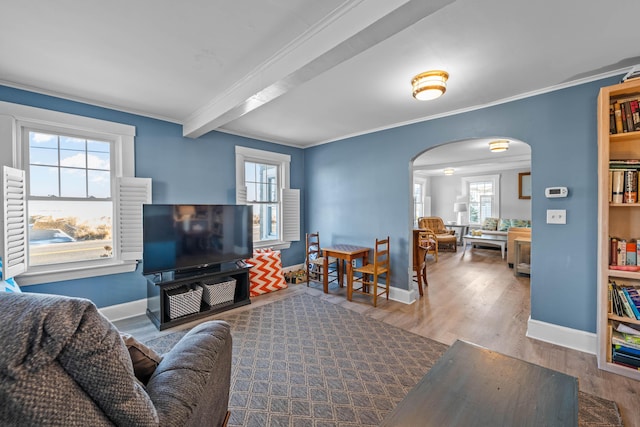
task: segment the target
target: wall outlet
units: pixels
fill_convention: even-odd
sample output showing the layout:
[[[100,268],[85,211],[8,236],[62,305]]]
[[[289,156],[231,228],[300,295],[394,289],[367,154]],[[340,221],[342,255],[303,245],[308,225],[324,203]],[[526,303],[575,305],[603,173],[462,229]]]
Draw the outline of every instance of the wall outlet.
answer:
[[[355,259],[351,261],[352,267],[355,268],[357,267],[357,260]]]
[[[547,210],[547,224],[566,224],[566,210]]]

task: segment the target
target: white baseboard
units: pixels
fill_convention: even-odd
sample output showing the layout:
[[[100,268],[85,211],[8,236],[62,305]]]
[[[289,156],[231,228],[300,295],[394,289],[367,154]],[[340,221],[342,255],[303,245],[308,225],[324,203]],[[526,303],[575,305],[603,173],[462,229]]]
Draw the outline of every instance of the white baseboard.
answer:
[[[145,298],[140,300],[105,307],[98,310],[112,322],[146,314],[147,302]],[[389,299],[407,304],[415,303],[417,292],[416,290],[407,290],[391,287]],[[286,272],[298,270],[304,268],[304,263],[290,266],[283,267],[283,271]]]
[[[108,320],[112,322],[137,316],[146,314],[147,303],[146,299],[138,300],[101,308],[99,310]]]
[[[597,338],[596,334],[539,321],[528,318],[528,326],[526,336],[531,338],[587,353],[592,354],[596,354],[597,350]]]
[[[410,290],[402,289],[394,287],[390,287],[389,299],[406,304],[411,304],[416,301],[417,290]]]

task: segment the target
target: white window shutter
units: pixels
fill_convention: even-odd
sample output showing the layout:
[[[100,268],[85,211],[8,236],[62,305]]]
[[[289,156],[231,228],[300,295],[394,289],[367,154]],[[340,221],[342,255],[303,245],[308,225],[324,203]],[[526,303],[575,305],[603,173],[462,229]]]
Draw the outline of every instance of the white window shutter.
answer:
[[[241,205],[246,205],[247,203],[247,187],[245,186],[238,186],[236,190],[236,204]]]
[[[118,245],[121,260],[142,260],[143,244],[142,204],[151,203],[151,178],[119,177],[117,188],[118,218],[118,226],[119,234]]]
[[[27,258],[26,254],[27,246],[27,218],[25,184],[25,171],[4,166],[3,169],[3,229],[2,278],[5,279],[13,277],[26,271],[27,267]]]
[[[282,195],[283,223],[283,240],[288,242],[300,240],[300,189],[282,189],[281,197]]]

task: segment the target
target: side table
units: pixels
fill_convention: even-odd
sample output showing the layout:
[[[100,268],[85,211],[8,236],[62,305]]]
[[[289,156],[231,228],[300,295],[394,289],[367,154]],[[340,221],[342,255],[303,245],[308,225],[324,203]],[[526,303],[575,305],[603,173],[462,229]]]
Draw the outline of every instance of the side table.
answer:
[[[458,246],[462,245],[463,240],[463,236],[467,234],[469,229],[469,225],[467,224],[446,224],[445,226],[446,228],[450,228],[455,230],[456,236],[458,239]]]
[[[514,247],[515,251],[514,262],[514,274],[516,277],[519,273],[528,274],[530,275],[531,270],[530,265],[530,259],[531,237],[519,237],[514,240]],[[528,251],[528,256],[524,256],[525,249],[527,253]]]

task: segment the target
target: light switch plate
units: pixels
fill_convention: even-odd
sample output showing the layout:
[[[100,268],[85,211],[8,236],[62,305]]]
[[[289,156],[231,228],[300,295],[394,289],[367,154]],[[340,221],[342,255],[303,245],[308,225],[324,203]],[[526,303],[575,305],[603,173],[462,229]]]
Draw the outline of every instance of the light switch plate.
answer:
[[[566,224],[566,210],[547,210],[547,224]]]

